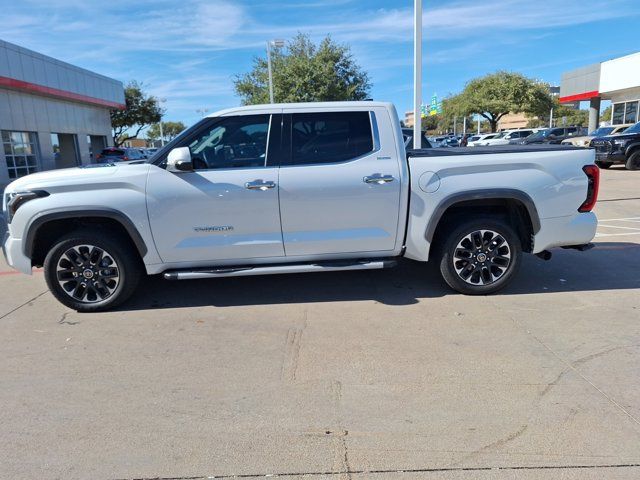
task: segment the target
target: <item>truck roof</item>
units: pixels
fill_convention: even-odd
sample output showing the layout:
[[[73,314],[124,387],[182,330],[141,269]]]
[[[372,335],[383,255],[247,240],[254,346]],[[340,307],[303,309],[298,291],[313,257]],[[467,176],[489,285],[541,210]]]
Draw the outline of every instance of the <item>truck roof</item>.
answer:
[[[208,115],[208,117],[216,117],[240,113],[253,112],[251,111],[260,112],[271,111],[279,109],[296,109],[312,111],[316,109],[342,109],[358,107],[360,108],[365,107],[369,108],[376,107],[382,107],[386,108],[393,107],[393,104],[389,102],[369,101],[337,101],[335,102],[311,102],[289,103],[261,104],[236,107],[226,109],[214,112]]]

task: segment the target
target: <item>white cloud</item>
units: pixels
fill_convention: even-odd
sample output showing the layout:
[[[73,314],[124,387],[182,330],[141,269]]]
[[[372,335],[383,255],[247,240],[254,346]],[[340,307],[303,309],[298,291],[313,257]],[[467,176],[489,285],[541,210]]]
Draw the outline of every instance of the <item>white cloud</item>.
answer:
[[[310,33],[315,39],[330,33],[335,40],[351,44],[359,62],[372,72],[374,84],[379,81],[392,81],[398,69],[410,68],[411,54],[396,54],[409,51],[413,35],[413,12],[409,1],[399,1],[401,8],[374,9],[354,0],[283,0],[279,3],[265,0],[137,0],[110,0],[107,5],[103,0],[0,0],[3,25],[1,34],[4,39],[122,80],[137,79],[147,83],[154,94],[168,98],[169,113],[194,111],[198,108],[238,103],[232,92],[231,76],[239,66],[228,58],[238,55],[244,66],[252,53],[262,53],[266,38],[290,38],[298,32]],[[425,3],[424,24],[426,64],[444,66],[482,54],[492,55],[499,64],[501,52],[495,50],[501,46],[528,42],[555,29],[640,15],[640,2],[636,0],[506,0],[455,0]],[[408,80],[401,85],[393,85],[393,89],[404,88]]]

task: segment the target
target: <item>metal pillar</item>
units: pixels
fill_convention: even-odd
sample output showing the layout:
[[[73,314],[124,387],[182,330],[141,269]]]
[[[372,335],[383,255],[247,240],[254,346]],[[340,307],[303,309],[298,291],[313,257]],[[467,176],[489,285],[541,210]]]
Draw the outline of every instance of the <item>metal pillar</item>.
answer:
[[[422,0],[415,0],[414,7],[414,117],[413,140],[413,146],[416,150],[421,148],[421,138],[422,134],[421,125],[422,83]]]
[[[270,103],[273,104],[274,102],[273,81],[272,76],[271,53],[271,42],[267,40],[266,45],[267,52],[268,68],[268,73],[269,93]]]
[[[601,97],[594,97],[590,99],[589,114],[588,132],[591,132],[595,130],[599,127],[599,122],[601,103]]]

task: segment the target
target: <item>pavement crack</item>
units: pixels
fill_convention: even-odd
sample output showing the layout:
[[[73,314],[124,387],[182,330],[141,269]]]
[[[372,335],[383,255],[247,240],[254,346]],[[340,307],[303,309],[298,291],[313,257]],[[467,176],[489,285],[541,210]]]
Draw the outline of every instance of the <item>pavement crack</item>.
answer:
[[[448,467],[432,468],[382,469],[338,471],[333,470],[327,471],[310,471],[252,474],[228,474],[197,476],[143,477],[118,478],[112,480],[205,480],[218,479],[287,478],[321,476],[368,475],[368,476],[377,475],[426,473],[469,472],[496,472],[501,471],[505,472],[522,470],[527,471],[594,470],[640,468],[640,463],[629,463],[625,464],[572,465],[553,465],[521,466],[517,465],[509,466]]]
[[[23,307],[29,305],[43,295],[49,292],[47,291],[49,290],[45,290],[22,304],[18,306],[6,313],[0,316],[0,320],[2,320]]]
[[[576,366],[589,360],[608,353],[616,349],[628,347],[626,346],[623,347],[619,346],[584,357],[572,363],[564,358],[526,327],[510,313],[505,310],[505,314],[509,317],[514,324],[519,326],[526,334],[530,336],[563,364],[566,366],[566,370],[573,372],[590,385],[625,415],[635,423],[640,425],[640,419],[637,418],[618,402],[600,388],[576,368]],[[487,297],[485,297],[497,310],[499,306]],[[560,377],[565,373],[563,372]]]
[[[58,324],[64,325],[62,324],[71,325],[77,325],[82,322],[76,321],[74,322],[66,320],[68,315],[72,312],[64,312],[58,322]]]
[[[564,375],[569,372],[569,369],[562,370],[559,374],[551,383],[547,384],[539,396],[539,400],[546,396],[553,387],[556,386]]]
[[[495,441],[485,445],[475,450],[452,464],[454,466],[458,466],[462,464],[466,461],[493,449],[501,447],[510,442],[518,438],[527,430],[528,426],[527,424],[523,425],[517,430],[506,436]]]
[[[307,310],[305,310],[301,326],[288,329],[286,336],[283,361],[281,371],[281,379],[290,382],[295,382],[299,363],[299,361],[302,337],[307,325]]]
[[[573,362],[574,366],[583,364],[589,361],[615,351],[627,348],[629,347],[626,344],[621,346],[616,346],[585,356],[578,359]]]

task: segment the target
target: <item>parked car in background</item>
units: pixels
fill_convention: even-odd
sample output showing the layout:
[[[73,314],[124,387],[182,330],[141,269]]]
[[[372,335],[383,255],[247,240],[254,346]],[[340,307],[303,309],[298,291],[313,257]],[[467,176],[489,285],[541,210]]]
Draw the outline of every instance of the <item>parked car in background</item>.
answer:
[[[96,157],[97,163],[102,164],[127,161],[144,161],[146,158],[139,149],[135,148],[119,147],[109,147],[102,150]]]
[[[622,124],[624,125],[607,126],[599,128],[585,136],[570,137],[562,141],[562,145],[570,145],[584,147],[589,147],[592,139],[598,137],[602,137],[622,133],[633,124]]]
[[[409,128],[402,128],[402,132],[405,148],[409,149],[413,148],[413,133],[414,135],[413,129]],[[432,148],[432,146],[426,135],[423,130],[421,140],[421,144],[422,148]]]
[[[516,143],[527,145],[536,144],[561,144],[562,141],[570,137],[577,136],[581,136],[586,133],[586,129],[582,127],[573,126],[569,127],[557,127],[541,130]]]
[[[488,145],[486,146],[497,145],[508,145],[511,141],[516,140],[521,140],[533,134],[537,130],[531,129],[520,129],[516,130],[507,130],[500,132],[500,135],[491,139],[486,140],[482,142],[482,145]]]
[[[500,133],[488,133],[490,134],[485,134],[477,135],[473,137],[469,138],[469,140],[467,146],[472,147],[479,146],[483,145],[483,142],[497,137]]]
[[[447,136],[443,142],[443,146],[448,147],[457,147],[461,144],[456,136],[449,136],[448,138]]]
[[[601,168],[606,169],[610,167],[614,164],[624,164],[628,170],[640,170],[640,121],[627,129],[622,133],[593,138],[590,145],[596,149],[596,164]]]

